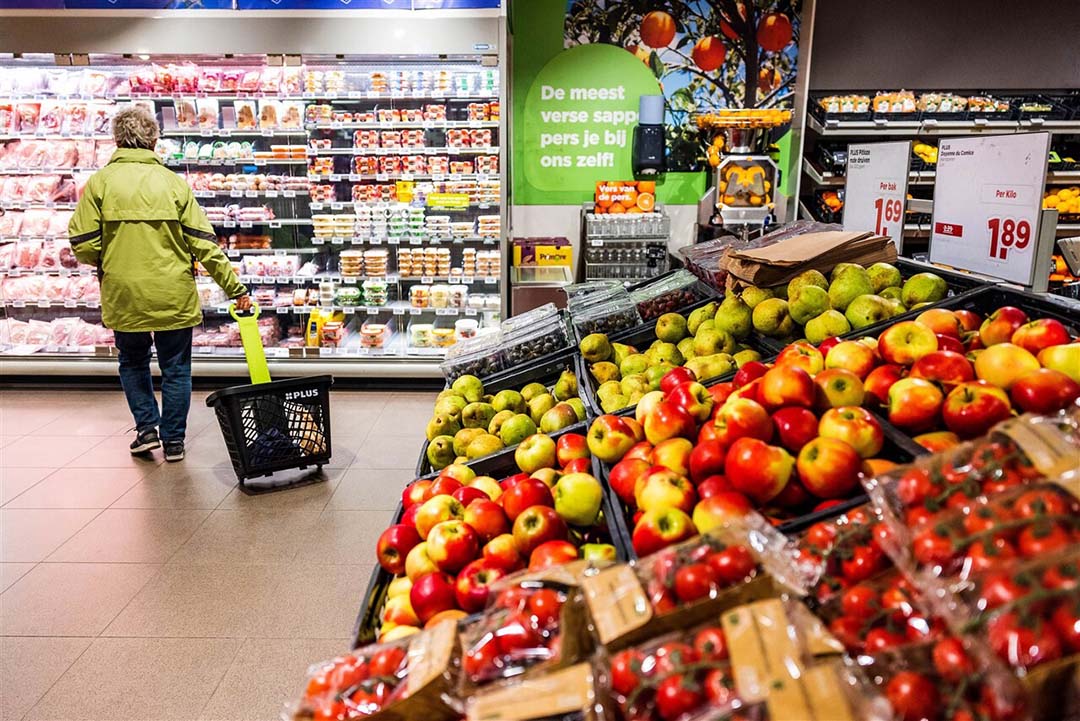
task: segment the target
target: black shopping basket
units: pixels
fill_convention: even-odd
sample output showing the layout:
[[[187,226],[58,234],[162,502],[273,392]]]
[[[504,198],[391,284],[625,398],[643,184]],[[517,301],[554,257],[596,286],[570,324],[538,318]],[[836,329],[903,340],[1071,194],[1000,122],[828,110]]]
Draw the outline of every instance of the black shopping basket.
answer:
[[[241,489],[247,492],[264,492],[312,482],[312,478],[305,478],[295,483],[274,485],[253,489],[245,484],[245,480],[289,469],[320,468],[330,460],[332,451],[329,394],[334,379],[329,375],[271,381],[256,321],[260,312],[255,304],[250,315],[239,316],[232,307],[229,312],[237,320],[252,383],[220,390],[207,397],[206,405],[214,409]]]

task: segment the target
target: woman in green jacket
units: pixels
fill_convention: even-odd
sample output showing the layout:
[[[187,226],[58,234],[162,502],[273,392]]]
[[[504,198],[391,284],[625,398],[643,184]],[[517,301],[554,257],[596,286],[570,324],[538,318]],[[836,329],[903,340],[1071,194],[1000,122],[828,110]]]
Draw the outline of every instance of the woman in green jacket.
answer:
[[[113,121],[113,134],[118,148],[105,167],[90,177],[69,225],[69,240],[78,261],[98,267],[103,324],[115,332],[121,383],[136,424],[137,437],[131,445],[131,453],[144,453],[164,445],[166,461],[180,461],[184,455],[184,440],[191,395],[191,329],[203,321],[195,281],[194,261],[198,261],[241,310],[250,308],[250,298],[217,243],[213,229],[185,180],[162,164],[153,150],[159,136],[155,116],[139,105],[119,110]],[[162,380],[162,403],[160,412],[154,395],[150,366],[152,344],[156,349]]]

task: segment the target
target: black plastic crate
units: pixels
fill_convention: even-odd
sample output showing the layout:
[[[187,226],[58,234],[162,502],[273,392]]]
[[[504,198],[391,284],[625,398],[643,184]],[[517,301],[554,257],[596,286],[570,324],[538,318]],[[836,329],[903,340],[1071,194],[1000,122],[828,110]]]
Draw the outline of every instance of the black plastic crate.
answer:
[[[246,479],[270,475],[279,471],[314,466],[319,469],[330,460],[332,453],[329,397],[333,379],[329,374],[307,378],[290,379],[232,387],[216,391],[206,398],[206,406],[214,408],[241,491],[257,493],[245,484]],[[278,490],[290,486],[276,485],[260,491]]]
[[[483,381],[485,391],[492,394],[508,389],[517,390],[532,382],[542,383],[550,389],[564,370],[572,370],[577,373],[574,349],[564,349],[558,353],[541,359],[535,363],[493,376]],[[429,442],[425,440],[422,445],[416,469],[416,476],[419,477],[434,471],[428,462],[426,455]],[[579,397],[581,391],[579,377]]]
[[[353,648],[375,642],[379,625],[379,617],[389,585],[394,579],[393,575],[376,565],[363,596],[360,609],[353,633]],[[601,508],[602,519],[607,533],[603,539],[615,547],[617,561],[626,561],[633,557],[628,537],[621,532],[624,526],[618,524],[615,507],[611,506],[611,496],[605,478],[597,477],[604,490]],[[500,479],[519,473],[512,448],[499,453],[467,463],[478,475],[485,475]],[[400,522],[404,511],[403,505],[399,504],[388,526]],[[438,474],[434,473],[422,478],[435,479]]]
[[[1058,97],[1042,94],[1027,95],[1010,97],[1009,99],[1016,112],[1016,117],[1020,120],[1031,120],[1035,119],[1050,120],[1067,120],[1073,112],[1062,103],[1064,96]],[[1050,110],[1022,110],[1020,106],[1026,103],[1035,103],[1049,106]]]
[[[820,99],[826,97],[839,94],[859,94],[858,93],[827,93],[817,94],[811,97],[808,105],[809,113],[823,124],[831,121],[846,122],[863,121],[869,121],[873,114],[868,110],[864,112],[828,112],[820,104]],[[872,93],[868,93],[867,96],[872,99]]]

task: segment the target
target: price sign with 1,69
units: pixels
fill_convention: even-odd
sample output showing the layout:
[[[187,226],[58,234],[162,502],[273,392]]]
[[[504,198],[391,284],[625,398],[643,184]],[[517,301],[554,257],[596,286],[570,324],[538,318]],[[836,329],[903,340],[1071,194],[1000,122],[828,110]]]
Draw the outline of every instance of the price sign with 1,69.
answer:
[[[933,219],[930,243],[930,260],[1024,285],[1032,285],[1037,271],[1037,244],[1042,193],[1046,178],[1050,138],[1049,133],[1019,133],[1010,135],[944,139],[940,142],[935,186]]]
[[[843,226],[845,230],[857,232],[871,230],[877,234],[893,238],[898,250],[902,249],[905,204],[910,165],[911,141],[881,143],[853,144],[848,145],[845,193],[843,211]]]

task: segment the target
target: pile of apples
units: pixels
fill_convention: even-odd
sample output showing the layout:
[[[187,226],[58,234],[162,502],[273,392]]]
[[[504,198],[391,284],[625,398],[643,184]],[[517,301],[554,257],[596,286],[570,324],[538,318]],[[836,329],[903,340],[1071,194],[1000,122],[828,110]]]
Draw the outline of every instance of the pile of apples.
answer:
[[[490,476],[479,476],[468,466],[452,463],[433,480],[419,479],[407,486],[402,493],[403,514],[399,521],[385,530],[377,541],[377,560],[383,569],[397,577],[390,584],[381,617],[381,640],[399,638],[448,618],[461,618],[486,607],[490,584],[520,569],[538,570],[577,559],[614,560],[616,552],[601,513],[604,489],[591,473],[591,458],[584,435],[568,433],[555,440],[541,433],[528,437],[515,449],[515,461],[520,472],[498,481]]]

